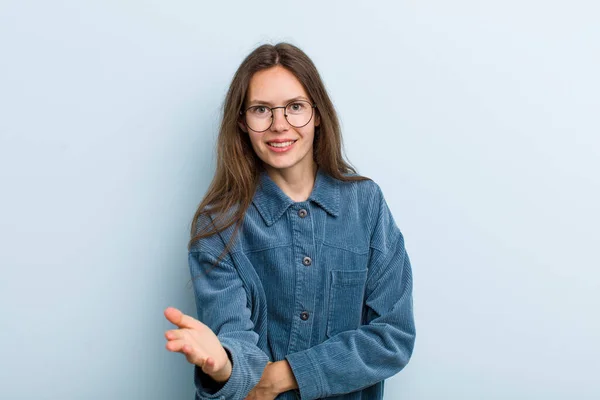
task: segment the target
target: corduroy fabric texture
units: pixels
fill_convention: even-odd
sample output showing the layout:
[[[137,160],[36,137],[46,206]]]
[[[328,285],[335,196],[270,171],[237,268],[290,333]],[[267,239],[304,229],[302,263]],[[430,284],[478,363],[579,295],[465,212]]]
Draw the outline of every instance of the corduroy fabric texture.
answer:
[[[215,332],[231,356],[233,369],[230,380],[215,388],[199,368],[195,366],[196,399],[243,399],[257,383],[267,362],[288,359],[300,389],[281,394],[277,399],[383,399],[384,380],[400,371],[408,362],[412,354],[415,338],[413,311],[411,266],[402,235],[394,220],[378,185],[374,181],[342,182],[318,170],[313,192],[305,202],[294,202],[264,173],[232,249],[216,267],[212,266],[233,233],[230,229],[197,242],[189,253],[189,263],[196,300],[198,318]],[[200,225],[212,222],[206,218]]]

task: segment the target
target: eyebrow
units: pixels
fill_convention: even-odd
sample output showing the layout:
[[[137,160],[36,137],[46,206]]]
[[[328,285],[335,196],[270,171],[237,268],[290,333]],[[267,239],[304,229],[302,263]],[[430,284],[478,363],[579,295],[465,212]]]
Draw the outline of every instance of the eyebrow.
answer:
[[[259,104],[270,105],[268,106],[273,106],[273,103],[266,101],[255,99],[248,103],[248,106]],[[307,98],[303,96],[297,96],[284,102],[284,104],[287,104],[293,101],[298,100],[304,100],[309,102],[311,101]]]

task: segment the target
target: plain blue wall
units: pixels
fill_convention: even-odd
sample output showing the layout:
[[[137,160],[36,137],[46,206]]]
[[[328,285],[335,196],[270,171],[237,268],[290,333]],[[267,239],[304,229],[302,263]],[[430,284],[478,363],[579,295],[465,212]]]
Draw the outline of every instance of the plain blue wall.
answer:
[[[0,1],[0,287],[0,399],[192,399],[192,369],[182,356],[165,351],[163,308],[170,305],[195,313],[186,255],[189,223],[214,171],[214,144],[222,100],[232,75],[244,56],[260,43],[284,40],[297,44],[313,58],[340,113],[348,156],[360,172],[378,181],[404,235],[414,268],[417,341],[412,363],[386,384],[386,399],[600,399],[599,243],[600,166],[599,81],[600,6],[594,1],[478,1],[336,2],[58,1]]]

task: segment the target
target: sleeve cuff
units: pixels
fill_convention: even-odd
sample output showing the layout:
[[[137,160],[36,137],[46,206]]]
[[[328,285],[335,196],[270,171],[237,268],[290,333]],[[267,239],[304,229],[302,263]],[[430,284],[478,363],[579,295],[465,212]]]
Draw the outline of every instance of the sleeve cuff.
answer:
[[[234,398],[239,384],[236,385],[236,380],[239,382],[239,378],[240,373],[239,362],[236,352],[229,347],[223,344],[232,364],[232,372],[230,377],[227,382],[223,383],[216,382],[209,376],[202,371],[200,367],[195,366],[195,380],[197,391],[197,398],[202,400],[217,399],[222,400]]]
[[[323,391],[323,387],[320,370],[318,365],[310,354],[310,350],[311,349],[287,355],[286,358],[290,366],[298,384],[298,392],[299,390],[301,400],[310,399],[316,399],[324,397]]]
[[[244,354],[244,348],[238,344],[235,340],[224,337],[220,339],[222,345],[231,357],[232,367],[232,372],[230,377],[224,385],[213,381],[212,379],[204,374],[199,367],[195,367],[196,398],[202,400],[209,400],[218,399],[223,400],[244,398],[258,382],[267,363],[268,359],[265,355],[252,357]],[[201,379],[200,374],[203,375]]]
[[[202,389],[202,391],[210,395],[214,394],[220,390],[227,382],[217,382],[208,375],[203,372],[200,367],[196,366],[194,368],[194,376],[197,383],[197,387]],[[231,353],[226,347],[225,350],[233,367],[233,361]]]

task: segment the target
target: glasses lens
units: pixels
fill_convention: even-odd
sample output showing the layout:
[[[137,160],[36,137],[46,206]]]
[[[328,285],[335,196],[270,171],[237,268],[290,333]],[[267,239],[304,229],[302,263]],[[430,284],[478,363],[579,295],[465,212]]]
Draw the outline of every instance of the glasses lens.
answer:
[[[259,106],[253,106],[247,109],[245,114],[246,122],[249,128],[255,131],[262,131],[266,130],[270,127],[272,120],[272,114],[271,110],[267,107],[258,105]]]
[[[308,124],[312,117],[313,109],[312,104],[305,101],[300,100],[289,104],[286,107],[286,111],[287,119],[290,124],[295,127],[302,127]]]
[[[272,110],[268,107],[260,105],[248,107],[245,113],[246,125],[252,130],[258,132],[266,131],[271,126],[273,119]],[[303,100],[298,100],[287,105],[285,109],[286,118],[289,124],[294,127],[303,127],[309,123],[313,114],[313,108],[311,103]]]

